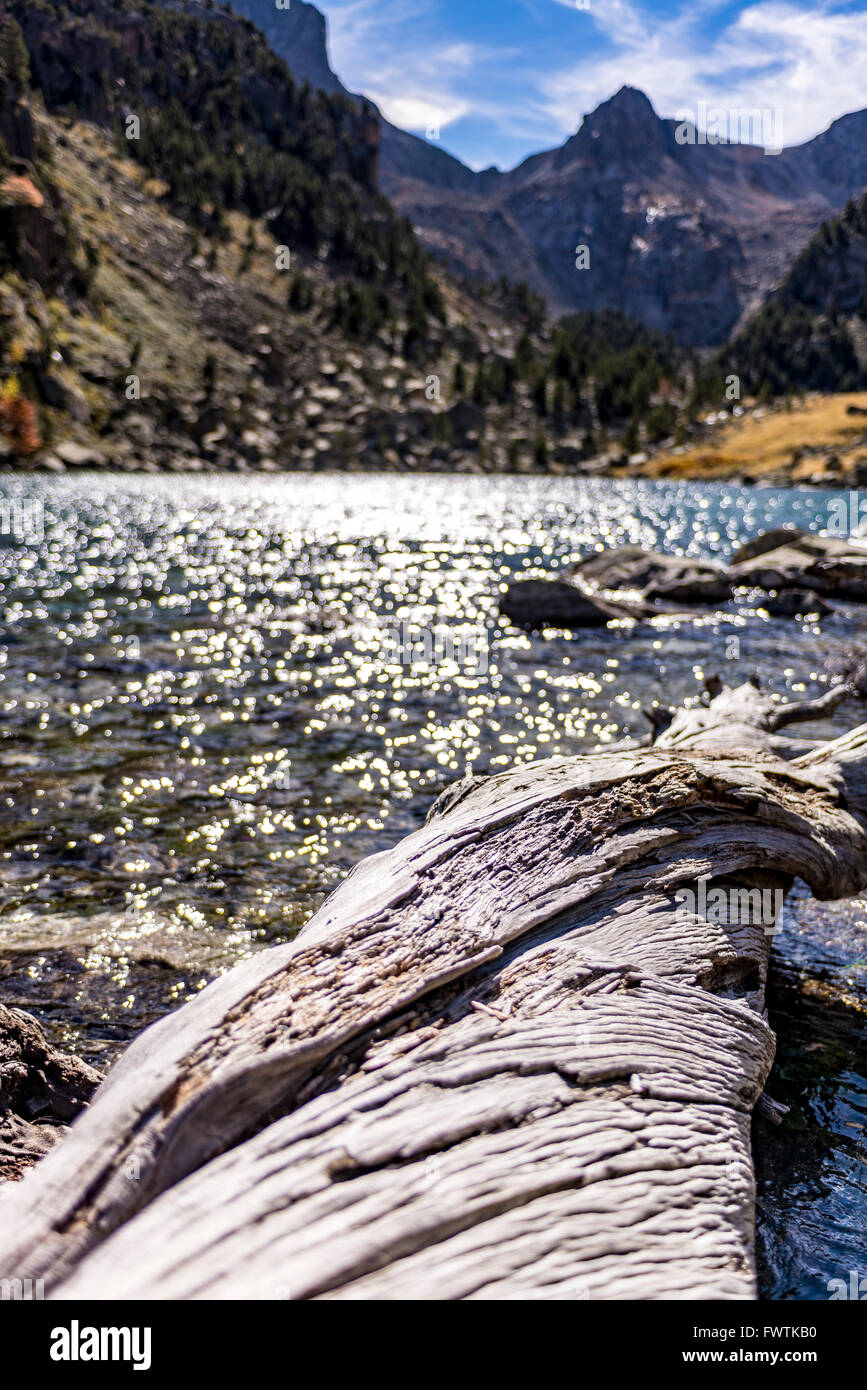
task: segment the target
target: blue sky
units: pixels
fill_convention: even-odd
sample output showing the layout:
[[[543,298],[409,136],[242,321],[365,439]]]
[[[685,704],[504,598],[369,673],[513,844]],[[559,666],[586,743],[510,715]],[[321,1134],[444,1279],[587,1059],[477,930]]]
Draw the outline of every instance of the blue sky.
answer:
[[[726,109],[750,107],[781,113],[784,144],[797,144],[825,128],[835,117],[867,106],[867,1],[745,0],[449,0],[317,0],[329,23],[332,66],[349,88],[370,95],[394,123],[422,134],[429,124],[439,124],[441,144],[473,167],[511,167],[528,154],[560,143],[577,129],[583,115],[626,83],[644,89],[662,116],[699,110],[699,102]]]

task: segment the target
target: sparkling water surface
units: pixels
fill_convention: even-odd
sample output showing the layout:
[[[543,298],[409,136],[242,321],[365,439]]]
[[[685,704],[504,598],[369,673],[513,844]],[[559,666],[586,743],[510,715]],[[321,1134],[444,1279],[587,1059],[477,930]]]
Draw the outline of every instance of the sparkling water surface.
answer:
[[[553,478],[317,475],[217,478],[83,475],[54,478],[6,476],[0,489],[0,710],[0,999],[37,1012],[55,1041],[105,1068],[136,1033],[245,956],[291,937],[355,862],[417,828],[438,791],[456,778],[647,732],[644,707],[696,699],[710,673],[734,683],[756,672],[767,687],[794,699],[821,692],[829,680],[825,664],[848,643],[865,639],[866,609],[853,604],[816,623],[767,618],[744,599],[719,609],[572,634],[523,635],[498,618],[497,594],[511,578],[548,574],[591,550],[629,542],[695,556],[726,558],[741,540],[786,522],[821,530],[839,494],[712,485]],[[867,902],[817,905],[796,889],[787,906],[771,1005],[781,1032],[780,1057],[768,1090],[793,1108],[780,1130],[759,1137],[759,1248],[765,1297],[826,1298],[827,1280],[867,1272],[865,1125],[867,1121]],[[803,731],[827,737],[867,718],[863,705],[848,700],[833,719]]]

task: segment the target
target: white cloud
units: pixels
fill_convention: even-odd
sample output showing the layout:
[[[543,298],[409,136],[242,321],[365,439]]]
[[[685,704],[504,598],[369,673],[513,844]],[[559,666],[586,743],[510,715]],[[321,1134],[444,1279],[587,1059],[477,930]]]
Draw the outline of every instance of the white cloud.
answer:
[[[416,130],[435,124],[444,128],[478,106],[471,96],[469,82],[477,80],[490,52],[478,45],[456,41],[440,24],[433,0],[338,0],[328,6],[332,66],[347,86],[370,97],[395,125]]]
[[[627,0],[610,0],[592,5],[589,15],[611,48],[605,57],[597,53],[551,75],[541,77],[539,84],[547,114],[565,131],[574,130],[581,116],[626,83],[646,91],[660,115],[674,115],[678,109],[696,109],[700,101],[728,108],[757,107],[782,113],[784,143],[790,145],[808,139],[841,115],[865,106],[863,75],[867,61],[867,12],[825,4],[805,10],[783,0],[762,0],[741,11],[712,41],[707,40],[707,19],[720,7],[715,3],[687,6],[675,17],[650,23],[642,11]]]
[[[867,65],[867,11],[840,0],[755,0],[734,14],[730,0],[680,0],[679,11],[661,17],[652,0],[589,0],[586,9],[570,0],[543,0],[575,11],[575,59],[563,48],[541,69],[537,51],[514,48],[515,32],[506,24],[499,35],[493,25],[490,45],[458,40],[440,12],[441,0],[326,0],[332,66],[349,88],[370,95],[391,122],[418,131],[435,124],[443,131],[466,116],[474,117],[478,150],[485,125],[491,131],[492,149],[482,148],[478,165],[489,163],[504,142],[526,151],[553,146],[575,131],[582,117],[626,83],[645,90],[662,116],[707,106],[782,112],[781,126],[771,117],[774,132],[787,146],[808,139],[844,113],[867,106],[862,75]],[[542,0],[523,0],[530,13],[537,12]]]
[[[442,130],[471,110],[469,104],[443,91],[428,98],[403,94],[399,91],[381,90],[375,86],[368,89],[366,95],[370,97],[392,124],[407,130],[419,130],[433,125]]]

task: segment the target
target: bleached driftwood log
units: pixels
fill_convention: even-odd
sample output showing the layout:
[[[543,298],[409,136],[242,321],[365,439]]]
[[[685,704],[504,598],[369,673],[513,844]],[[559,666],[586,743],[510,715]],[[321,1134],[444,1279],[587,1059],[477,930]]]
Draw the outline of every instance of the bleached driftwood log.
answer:
[[[762,1014],[770,935],[761,921],[714,922],[684,908],[682,891],[698,883],[784,888],[797,873],[823,898],[851,895],[867,884],[867,725],[788,764],[767,749],[770,724],[787,721],[751,686],[676,719],[655,746],[549,760],[455,787],[441,798],[424,829],[360,864],[291,945],[267,951],[238,967],[135,1041],[62,1143],[0,1201],[0,1276],[43,1277],[54,1296],[74,1298],[748,1298],[754,1296],[751,1116],[773,1059],[773,1036]]]

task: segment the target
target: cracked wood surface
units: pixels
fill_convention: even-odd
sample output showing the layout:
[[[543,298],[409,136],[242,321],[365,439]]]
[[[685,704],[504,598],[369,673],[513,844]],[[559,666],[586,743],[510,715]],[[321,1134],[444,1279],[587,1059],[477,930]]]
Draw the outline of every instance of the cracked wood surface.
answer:
[[[867,725],[787,763],[770,750],[775,730],[796,719],[746,685],[676,719],[655,745],[550,760],[450,788],[420,831],[358,865],[293,942],[249,959],[134,1041],[64,1140],[21,1182],[0,1188],[0,1276],[44,1278],[51,1296],[62,1298],[749,1298],[754,1296],[751,1116],[772,1062],[774,1042],[763,1012],[770,937],[760,921],[708,922],[674,895],[706,878],[715,885],[785,889],[797,873],[821,897],[851,896],[867,883]]]

